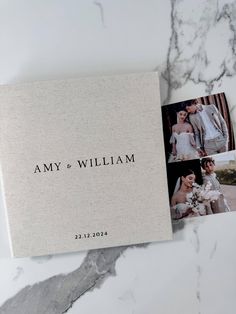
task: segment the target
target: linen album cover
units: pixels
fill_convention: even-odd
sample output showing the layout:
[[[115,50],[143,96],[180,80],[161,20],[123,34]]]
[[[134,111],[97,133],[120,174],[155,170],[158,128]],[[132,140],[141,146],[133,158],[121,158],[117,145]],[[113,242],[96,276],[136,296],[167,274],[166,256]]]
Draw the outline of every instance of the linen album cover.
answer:
[[[167,183],[158,76],[156,72],[49,81],[44,81],[0,87],[0,158],[2,189],[7,216],[12,253],[16,257],[41,255],[114,246],[126,245],[171,239],[172,232],[169,208]]]

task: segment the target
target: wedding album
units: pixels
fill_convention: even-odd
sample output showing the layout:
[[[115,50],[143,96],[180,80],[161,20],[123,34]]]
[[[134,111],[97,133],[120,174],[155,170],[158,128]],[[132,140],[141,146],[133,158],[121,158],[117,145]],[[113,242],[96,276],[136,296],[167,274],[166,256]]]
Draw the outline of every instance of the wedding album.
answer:
[[[231,212],[236,210],[236,156],[234,132],[231,120],[229,107],[224,93],[216,94],[192,99],[163,106],[162,108],[163,128],[167,170],[169,197],[172,221],[176,223],[182,219],[209,215],[214,214]]]
[[[172,239],[172,230],[169,206],[169,200],[165,162],[165,155],[158,73],[152,72],[110,76],[35,82],[23,84],[0,86],[0,156],[1,180],[12,253],[14,257],[33,256],[125,245]]]

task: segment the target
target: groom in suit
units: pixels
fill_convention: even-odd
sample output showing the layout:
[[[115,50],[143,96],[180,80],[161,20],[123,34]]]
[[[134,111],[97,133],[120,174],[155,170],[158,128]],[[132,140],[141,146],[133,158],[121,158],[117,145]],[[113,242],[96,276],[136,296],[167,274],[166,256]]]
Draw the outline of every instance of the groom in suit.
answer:
[[[215,171],[215,162],[213,158],[211,157],[206,157],[201,159],[201,166],[204,171],[203,176],[203,184],[206,186],[209,181],[210,185],[210,190],[214,190],[219,192],[221,193],[217,200],[211,202],[211,209],[213,213],[218,213],[231,211],[224,196],[221,190],[221,186],[219,181],[217,178]]]
[[[223,117],[214,104],[207,105],[203,105],[199,103],[194,99],[191,103],[186,105],[186,110],[189,114],[189,120],[193,127],[198,152],[200,156],[212,155],[215,154],[225,152],[228,150],[228,131],[226,123]]]

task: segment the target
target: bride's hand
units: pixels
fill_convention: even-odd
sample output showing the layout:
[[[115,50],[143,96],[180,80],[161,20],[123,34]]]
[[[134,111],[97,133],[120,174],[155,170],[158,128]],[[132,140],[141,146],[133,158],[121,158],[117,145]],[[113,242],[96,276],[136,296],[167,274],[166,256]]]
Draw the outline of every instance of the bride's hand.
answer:
[[[176,156],[177,154],[177,153],[176,149],[173,149],[172,152],[173,156]]]

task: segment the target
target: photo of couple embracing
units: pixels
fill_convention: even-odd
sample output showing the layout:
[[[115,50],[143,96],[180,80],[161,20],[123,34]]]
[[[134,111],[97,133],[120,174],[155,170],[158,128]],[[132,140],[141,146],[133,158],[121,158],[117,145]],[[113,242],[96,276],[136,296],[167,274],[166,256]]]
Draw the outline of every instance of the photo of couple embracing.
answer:
[[[236,158],[233,128],[230,119],[229,110],[224,93],[202,97],[164,106],[162,108],[164,137],[165,143],[168,183],[171,213],[171,218],[175,221],[185,218],[202,216],[219,213],[229,212],[236,202],[236,180],[231,180],[232,174],[236,175]],[[235,199],[232,200],[232,190]],[[229,203],[227,199],[231,199]]]
[[[234,149],[234,140],[232,130],[232,126],[230,122],[229,110],[224,93],[213,95],[190,100],[174,104],[168,105],[163,107],[163,111],[164,133],[166,150],[167,162],[175,162],[194,159],[225,152]]]

